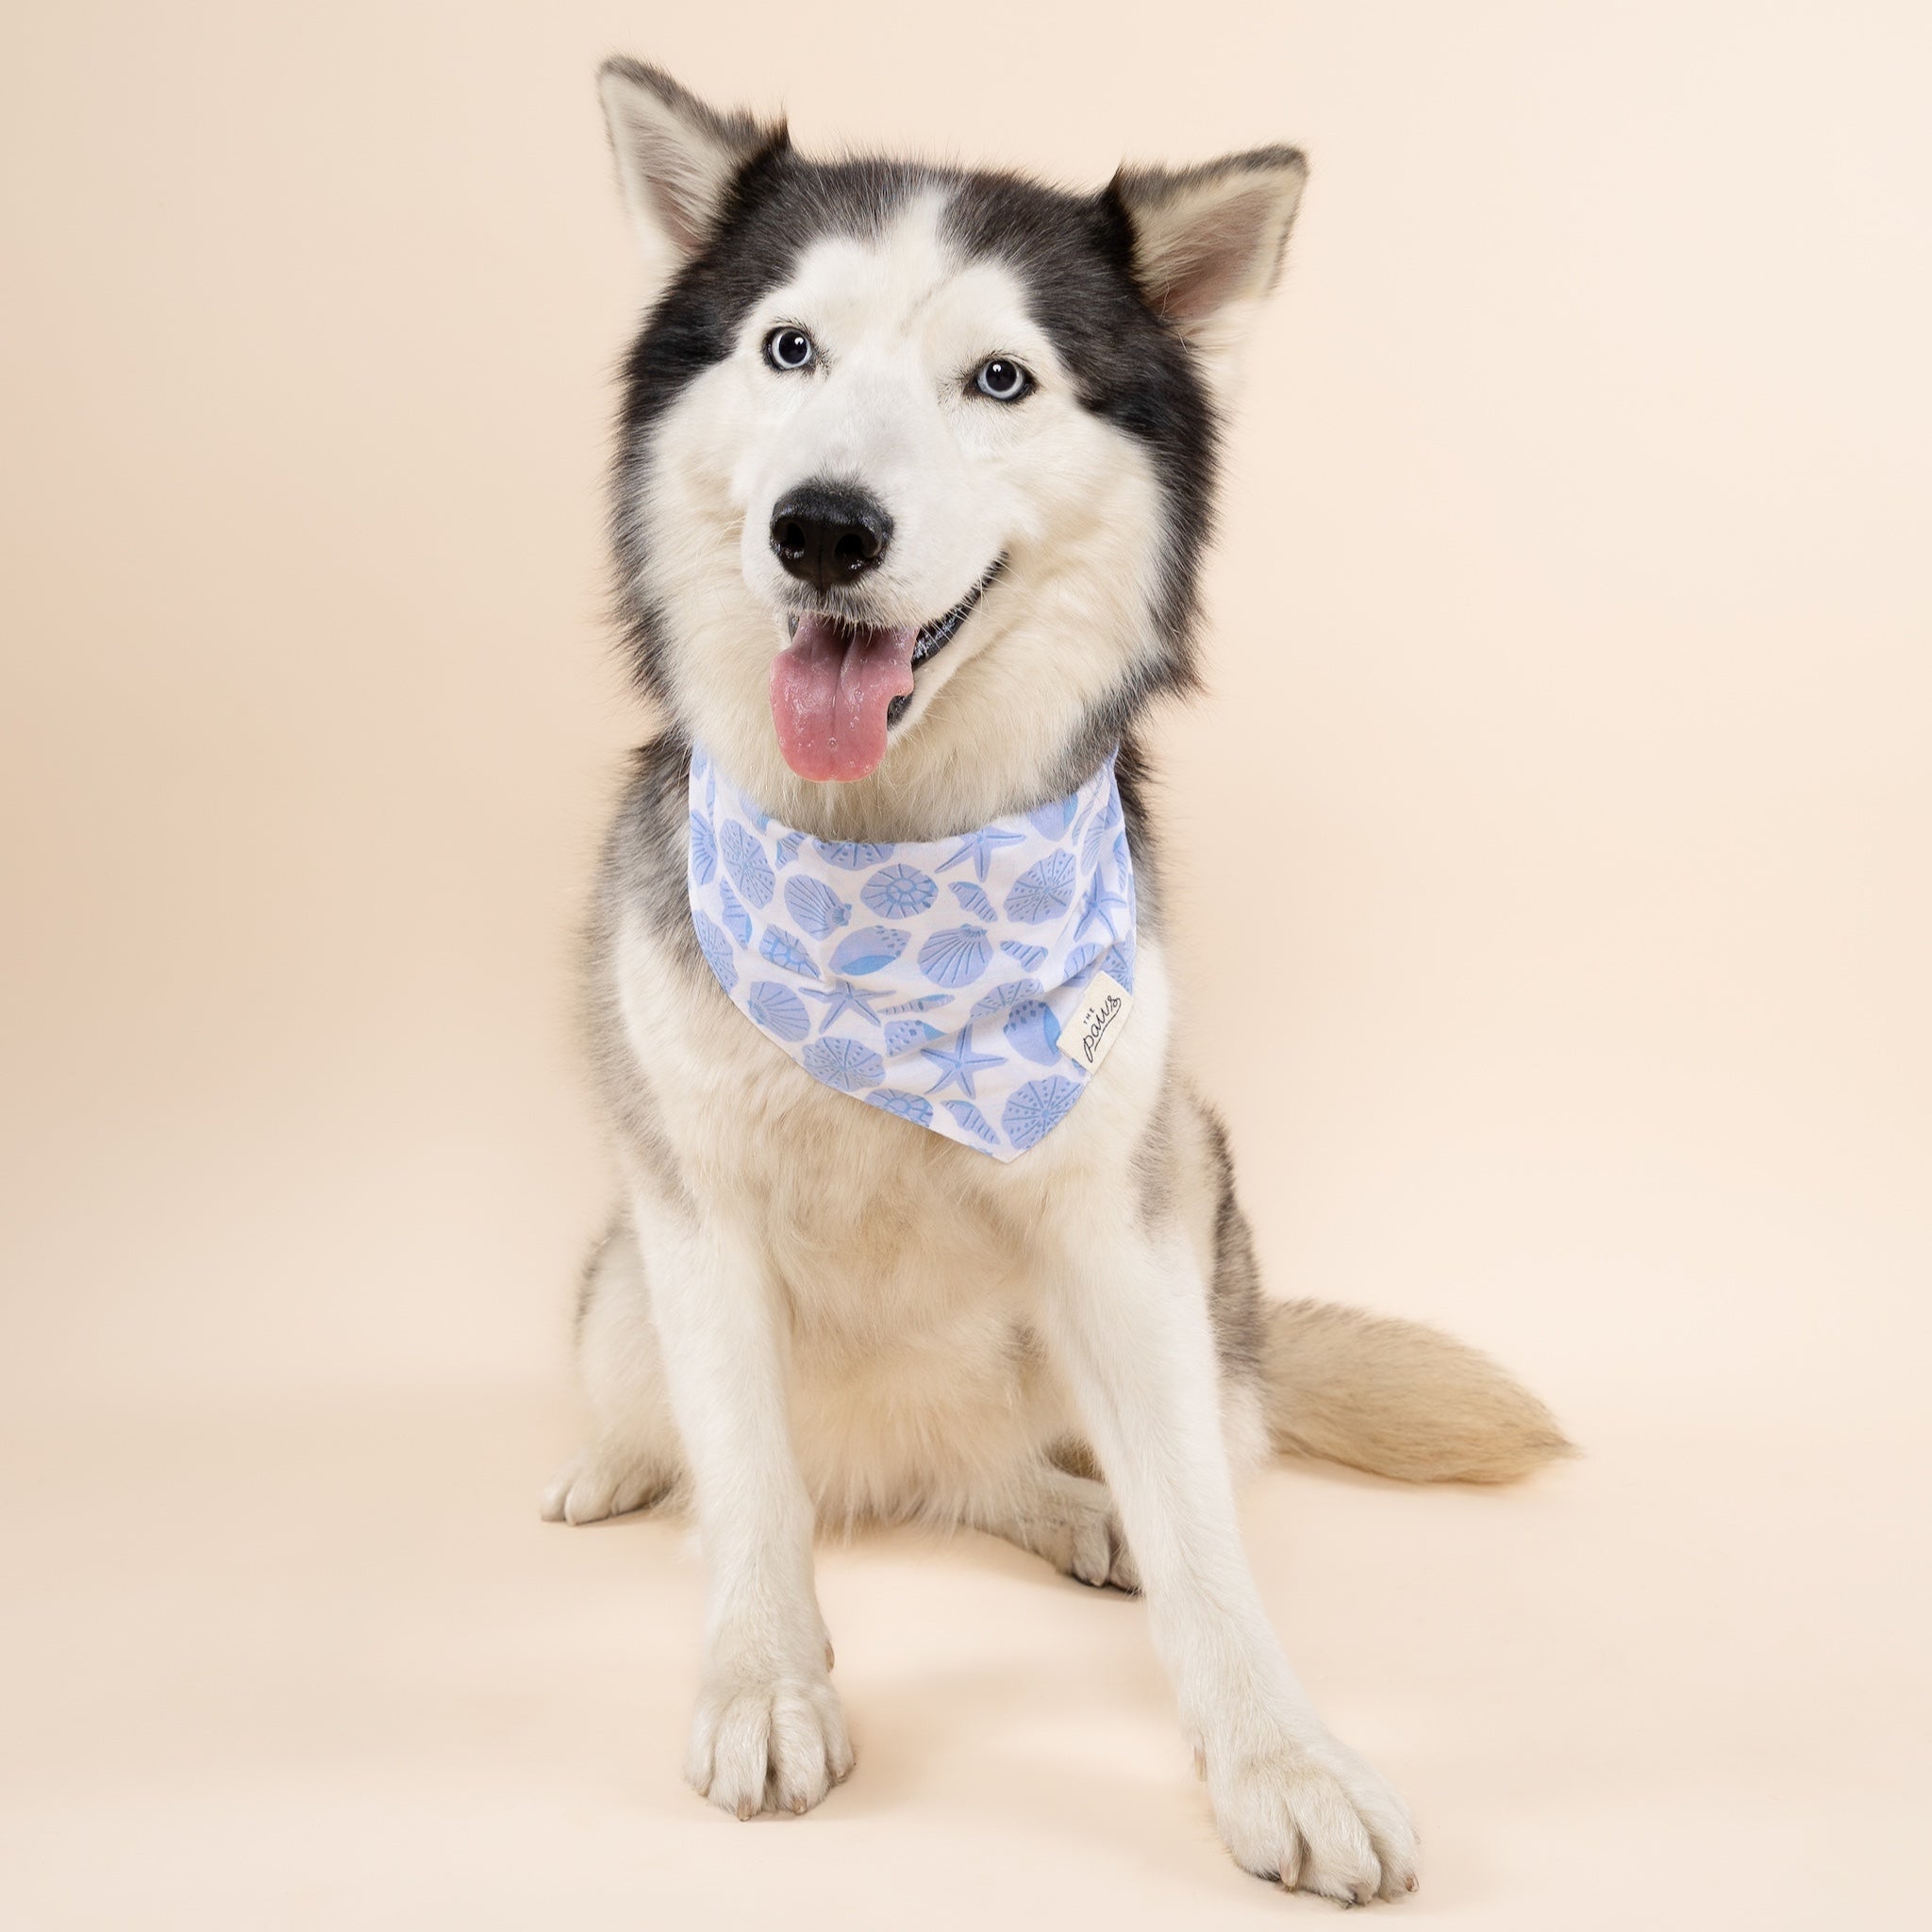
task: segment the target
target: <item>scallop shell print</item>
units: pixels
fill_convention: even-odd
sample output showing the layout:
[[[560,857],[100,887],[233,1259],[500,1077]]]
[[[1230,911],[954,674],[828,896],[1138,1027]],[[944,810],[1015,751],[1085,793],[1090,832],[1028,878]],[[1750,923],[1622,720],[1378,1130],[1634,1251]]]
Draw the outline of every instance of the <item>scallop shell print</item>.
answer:
[[[775,885],[774,876],[758,840],[736,821],[726,819],[719,837],[725,868],[743,897],[752,906],[762,909],[772,902]]]
[[[753,983],[746,993],[745,1004],[751,1018],[762,1028],[783,1041],[794,1042],[804,1040],[810,1030],[810,1018],[803,1002],[794,991],[777,982],[761,980]]]
[[[973,982],[983,973],[992,954],[985,930],[969,924],[941,930],[931,935],[922,946],[917,957],[919,968],[933,983],[949,988],[960,988]]]
[[[784,889],[785,904],[801,930],[816,939],[825,939],[833,931],[848,924],[851,918],[852,908],[820,880],[799,873],[789,878]]]

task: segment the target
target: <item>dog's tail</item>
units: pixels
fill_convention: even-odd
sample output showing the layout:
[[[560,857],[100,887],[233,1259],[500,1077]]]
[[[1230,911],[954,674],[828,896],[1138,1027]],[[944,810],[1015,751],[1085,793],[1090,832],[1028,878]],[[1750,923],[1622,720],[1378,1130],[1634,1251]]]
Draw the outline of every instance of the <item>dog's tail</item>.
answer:
[[[1391,1478],[1413,1482],[1508,1482],[1548,1460],[1575,1453],[1544,1404],[1488,1357],[1428,1326],[1310,1301],[1269,1305],[1264,1367],[1266,1415],[1272,1443],[1278,1452],[1324,1458]]]

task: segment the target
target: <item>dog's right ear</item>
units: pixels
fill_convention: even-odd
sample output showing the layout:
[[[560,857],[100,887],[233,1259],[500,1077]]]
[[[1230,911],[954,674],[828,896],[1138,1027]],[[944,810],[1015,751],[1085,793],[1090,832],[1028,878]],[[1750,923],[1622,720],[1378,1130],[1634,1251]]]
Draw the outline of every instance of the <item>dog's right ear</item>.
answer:
[[[741,172],[757,156],[789,144],[785,124],[763,124],[745,114],[714,111],[660,71],[632,59],[616,57],[600,69],[599,85],[626,207],[648,258],[667,268],[697,253],[706,242]]]

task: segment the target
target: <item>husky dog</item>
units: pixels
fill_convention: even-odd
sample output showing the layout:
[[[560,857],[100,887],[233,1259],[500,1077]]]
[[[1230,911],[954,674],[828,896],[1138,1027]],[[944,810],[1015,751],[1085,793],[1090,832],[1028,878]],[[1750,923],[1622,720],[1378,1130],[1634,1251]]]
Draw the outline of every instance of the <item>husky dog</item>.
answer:
[[[812,1573],[814,1525],[918,1519],[1002,1536],[1085,1583],[1142,1592],[1223,1839],[1241,1868],[1355,1904],[1415,1888],[1415,1837],[1403,1800],[1318,1720],[1267,1619],[1238,1533],[1234,1484],[1273,1448],[1412,1480],[1507,1480],[1566,1447],[1545,1407],[1483,1357],[1429,1330],[1314,1304],[1264,1301],[1221,1124],[1191,1085],[1170,975],[1141,729],[1151,701],[1194,688],[1196,577],[1209,528],[1218,424],[1241,337],[1277,277],[1306,165],[1284,146],[1178,170],[1125,169],[1097,194],[889,158],[805,159],[779,125],[709,108],[653,68],[614,59],[600,80],[625,203],[658,282],[626,370],[612,515],[622,623],[640,683],[667,722],[639,755],[605,853],[589,974],[595,1053],[622,1168],[621,1206],[584,1279],[576,1337],[594,1432],[545,1499],[547,1517],[580,1524],[672,1498],[693,1508],[708,1576],[704,1664],[686,1771],[696,1790],[736,1815],[812,1807],[854,1768]],[[693,909],[693,762],[749,816],[743,851],[782,827],[836,859],[1020,824],[1100,785],[1132,880],[1132,1013],[1051,1130],[1008,1158],[931,1129],[957,1120],[999,1141],[981,1105],[855,1092],[784,1043],[822,1024],[782,987],[763,1026],[727,992],[729,939]],[[764,955],[812,981],[790,926]],[[806,898],[836,921],[845,899],[814,884]],[[994,909],[958,869],[959,903]]]

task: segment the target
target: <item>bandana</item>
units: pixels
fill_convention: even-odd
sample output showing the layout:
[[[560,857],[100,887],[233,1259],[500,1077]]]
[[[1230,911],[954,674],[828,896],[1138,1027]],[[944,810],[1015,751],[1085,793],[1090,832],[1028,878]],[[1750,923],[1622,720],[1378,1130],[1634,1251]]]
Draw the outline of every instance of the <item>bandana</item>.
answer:
[[[694,930],[709,969],[746,1020],[818,1082],[1005,1162],[1036,1145],[1069,1114],[1129,1016],[1135,960],[1135,890],[1112,756],[1071,795],[949,839],[910,843],[827,842],[780,825],[744,798],[695,747],[691,760],[688,887]]]

